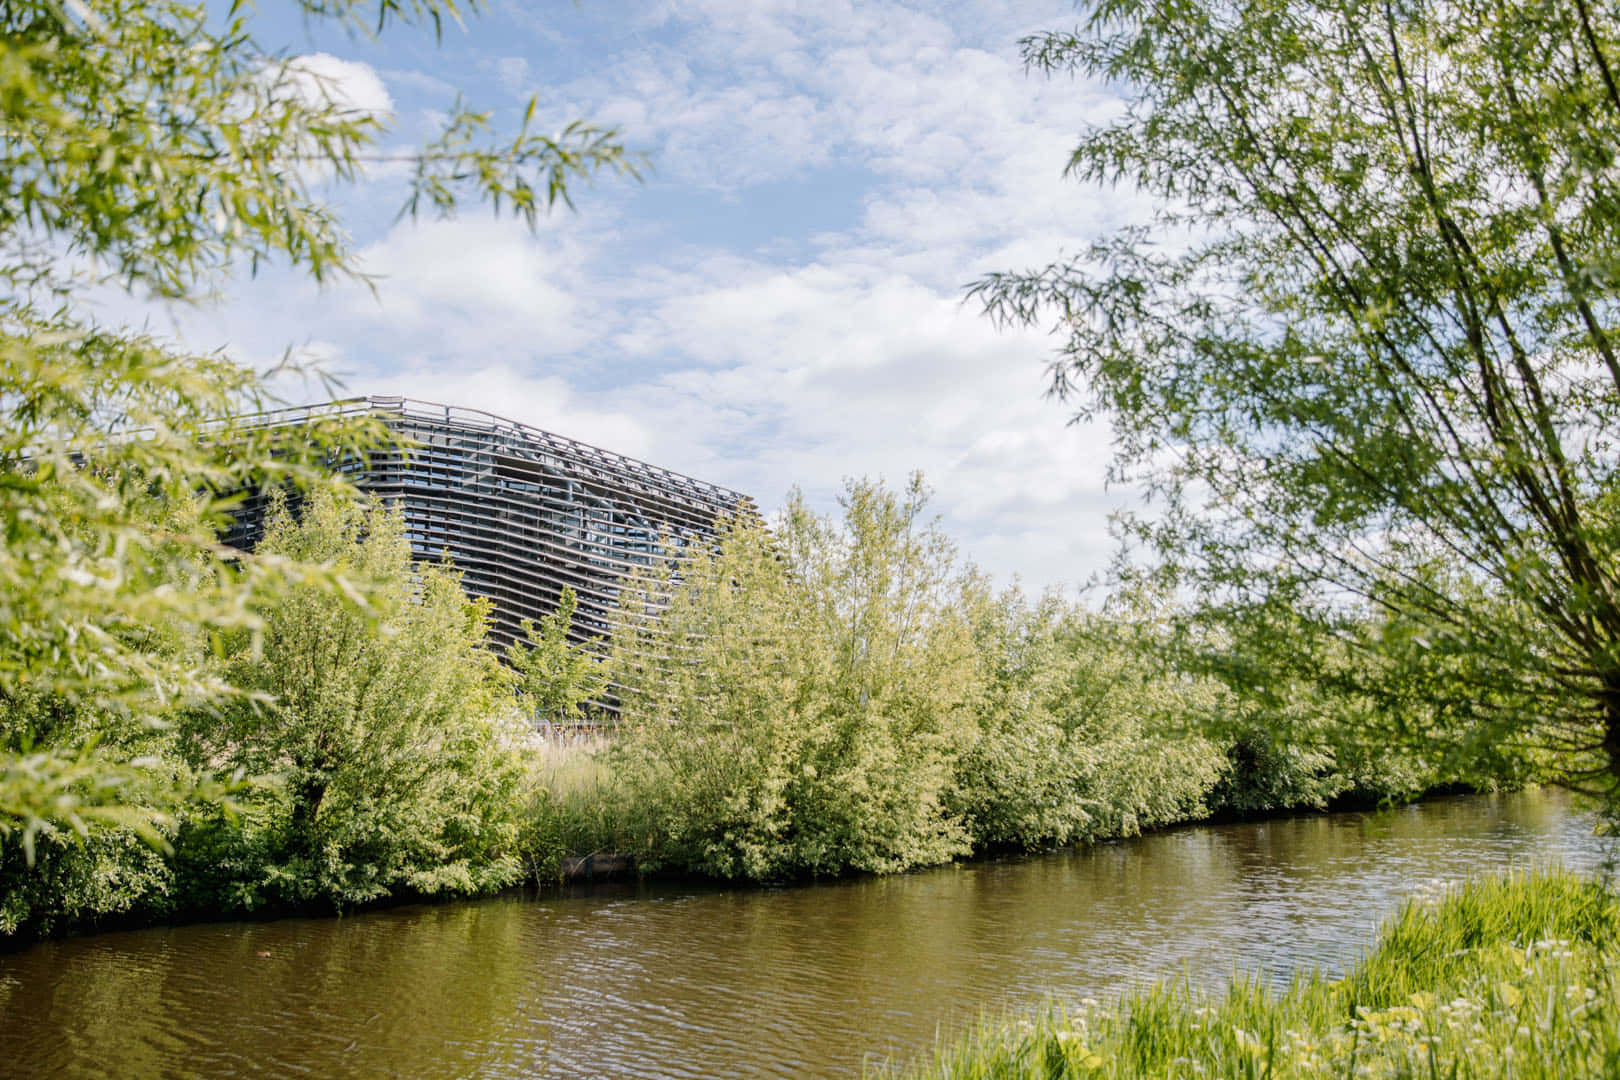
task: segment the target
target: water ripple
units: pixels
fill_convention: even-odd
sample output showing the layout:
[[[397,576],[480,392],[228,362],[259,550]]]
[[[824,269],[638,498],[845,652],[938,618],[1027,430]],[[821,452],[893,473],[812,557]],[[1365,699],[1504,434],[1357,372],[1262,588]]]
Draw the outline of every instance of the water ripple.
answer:
[[[1200,827],[1050,856],[948,867],[926,873],[786,889],[607,888],[563,898],[506,897],[478,904],[404,908],[356,917],[157,929],[48,944],[0,960],[0,1077],[332,1077],[659,1077],[853,1075],[865,1061],[921,1053],[936,1035],[987,1013],[1108,995],[1166,975],[1212,986],[1237,969],[1281,981],[1307,963],[1340,971],[1364,947],[1376,922],[1404,896],[1428,882],[1556,859],[1577,867],[1595,865],[1603,849],[1561,797],[1547,794],[1446,800],[1390,812],[1293,818],[1250,825]]]

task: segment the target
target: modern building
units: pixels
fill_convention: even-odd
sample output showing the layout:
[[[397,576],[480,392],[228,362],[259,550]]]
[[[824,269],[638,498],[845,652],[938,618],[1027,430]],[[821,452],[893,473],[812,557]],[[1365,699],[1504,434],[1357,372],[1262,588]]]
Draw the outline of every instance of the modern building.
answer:
[[[371,397],[276,412],[253,420],[277,425],[307,423],[318,417],[369,414],[403,437],[404,447],[373,451],[366,460],[345,465],[359,487],[402,511],[415,558],[436,561],[447,555],[462,572],[466,591],[494,602],[493,638],[502,645],[520,635],[523,619],[539,619],[555,610],[564,587],[572,587],[579,599],[572,636],[578,639],[609,634],[621,580],[636,567],[647,565],[661,550],[714,542],[718,522],[757,513],[752,500],[740,493],[477,410],[396,397]],[[263,497],[245,502],[225,542],[245,548],[256,543],[263,530]]]

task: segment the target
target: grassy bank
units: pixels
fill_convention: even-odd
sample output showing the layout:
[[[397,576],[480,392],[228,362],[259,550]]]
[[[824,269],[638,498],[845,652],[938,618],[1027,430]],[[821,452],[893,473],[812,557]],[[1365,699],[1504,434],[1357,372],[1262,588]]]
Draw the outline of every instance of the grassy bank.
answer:
[[[1365,958],[1340,980],[1309,972],[1278,994],[1254,978],[1235,977],[1221,994],[1200,993],[1182,982],[1164,982],[1103,1007],[1089,1002],[1071,1010],[1059,1007],[1029,1020],[986,1025],[940,1047],[932,1061],[899,1074],[913,1078],[1246,1077],[1595,1077],[1620,1075],[1620,906],[1613,888],[1564,871],[1552,870],[1475,881],[1436,898],[1411,901],[1383,927]]]

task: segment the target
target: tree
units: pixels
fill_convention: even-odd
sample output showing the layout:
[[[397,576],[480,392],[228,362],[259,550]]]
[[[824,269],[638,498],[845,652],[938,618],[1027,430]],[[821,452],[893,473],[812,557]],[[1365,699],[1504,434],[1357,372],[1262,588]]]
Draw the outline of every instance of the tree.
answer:
[[[577,607],[577,596],[573,588],[564,586],[556,610],[536,623],[525,618],[520,625],[524,636],[507,648],[507,658],[518,677],[518,689],[530,714],[534,717],[557,723],[577,722],[584,716],[584,706],[599,701],[608,688],[607,674],[601,658],[589,648],[570,643],[568,637]]]
[[[1333,651],[1299,647],[1289,635],[1330,636],[1357,654],[1357,690],[1385,701],[1392,734],[1471,731],[1475,742],[1518,741],[1550,748],[1570,781],[1612,792],[1620,778],[1620,498],[1614,465],[1620,405],[1620,17],[1612,5],[1514,0],[1097,0],[1078,29],[1026,38],[1023,55],[1034,68],[1104,78],[1126,98],[1120,117],[1083,135],[1068,168],[1081,181],[1130,185],[1154,198],[1156,218],[1040,270],[987,276],[972,288],[993,317],[1013,323],[1055,319],[1064,343],[1052,366],[1054,391],[1115,425],[1115,477],[1143,481],[1163,512],[1126,526],[1210,619],[1281,667]],[[1422,731],[1409,728],[1398,704],[1417,685],[1426,694]]]
[[[954,547],[936,527],[920,520],[927,493],[916,476],[902,496],[867,481],[848,485],[841,523],[818,517],[794,493],[774,534],[757,521],[734,521],[722,531],[719,548],[666,563],[628,590],[614,643],[614,679],[620,690],[624,727],[612,750],[636,812],[643,816],[647,864],[677,865],[718,876],[763,879],[855,869],[882,873],[946,860],[968,849],[967,831],[947,806],[957,757],[973,736],[973,709],[981,684],[968,620],[957,602],[970,579],[957,563]]]
[[[517,879],[515,789],[521,770],[500,721],[511,720],[509,676],[485,643],[490,603],[470,600],[453,569],[437,564],[414,565],[401,514],[317,491],[294,519],[284,499],[273,498],[259,552],[341,572],[368,596],[365,611],[319,582],[290,589],[268,606],[259,632],[231,634],[225,670],[230,684],[247,692],[224,707],[192,710],[183,727],[185,756],[264,779],[244,799],[266,824],[265,865],[247,868],[259,881],[231,883],[258,900],[364,902],[399,890],[479,892]]]
[[[196,786],[169,763],[145,760],[123,735],[159,729],[177,707],[228,700],[240,690],[212,673],[210,639],[231,631],[263,632],[263,609],[284,588],[318,581],[337,593],[347,588],[339,576],[317,567],[223,551],[215,536],[236,492],[256,487],[343,488],[327,466],[387,435],[373,424],[321,423],[293,438],[273,428],[222,428],[228,418],[273,404],[259,377],[219,358],[185,356],[147,337],[96,326],[84,302],[89,289],[110,287],[187,302],[202,300],[231,271],[277,260],[322,281],[356,274],[353,252],[321,185],[354,183],[370,161],[403,157],[415,165],[403,212],[448,211],[469,197],[529,219],[566,196],[569,182],[603,169],[635,172],[614,131],[575,122],[553,137],[533,132],[534,107],[510,139],[493,140],[491,115],[458,105],[439,139],[419,152],[384,150],[382,118],[348,109],[339,91],[299,60],[268,48],[254,36],[251,9],[172,0],[19,0],[0,7],[0,446],[0,839],[19,836],[25,848],[51,823],[81,832],[103,818],[140,828],[156,840],[173,803]],[[303,0],[305,14],[380,31],[394,23],[432,26],[462,14],[456,0]],[[71,712],[74,725],[41,721]]]

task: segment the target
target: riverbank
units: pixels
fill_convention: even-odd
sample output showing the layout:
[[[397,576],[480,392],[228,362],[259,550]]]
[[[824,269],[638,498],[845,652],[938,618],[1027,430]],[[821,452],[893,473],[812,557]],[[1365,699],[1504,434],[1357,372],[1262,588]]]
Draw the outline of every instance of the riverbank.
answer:
[[[1267,811],[1227,812],[1165,823],[1139,832],[1121,836],[1100,837],[1084,843],[1092,844],[1208,825],[1253,824],[1303,816],[1308,817],[1389,809],[1393,805],[1412,806],[1436,799],[1486,794],[1459,784],[1444,784],[1395,804],[1382,805],[1370,798],[1347,798],[1335,800],[1326,807],[1287,807]],[[586,853],[562,855],[556,862],[555,883],[563,886],[635,879],[643,876],[634,855],[621,852],[594,850]],[[952,864],[967,864],[1023,855],[1051,854],[1062,849],[1056,846],[1037,853],[1020,846],[974,852],[952,860]],[[718,880],[705,875],[665,870],[663,875],[676,880],[690,878],[702,881]],[[550,882],[549,873],[547,879],[539,883],[543,889]],[[781,883],[755,882],[760,887]],[[1081,847],[1085,844],[1071,844],[1062,847]]]
[[[1162,596],[1121,594],[1098,611],[1055,597],[994,590],[921,515],[926,493],[918,481],[901,494],[853,482],[840,523],[791,503],[783,533],[741,527],[689,564],[661,563],[625,586],[612,642],[572,643],[567,603],[498,659],[483,609],[459,589],[453,571],[418,568],[398,518],[327,498],[272,515],[262,554],[328,560],[372,582],[372,615],[314,589],[267,601],[263,639],[240,633],[214,651],[218,678],[245,691],[226,708],[186,704],[160,724],[132,724],[115,751],[184,790],[135,818],[74,818],[72,785],[61,820],[41,818],[0,849],[0,935],[28,939],[144,921],[171,922],[304,910],[343,912],[428,898],[465,899],[602,870],[603,855],[626,856],[640,873],[672,872],[725,882],[776,883],[912,871],[988,852],[1040,852],[1141,834],[1172,825],[1326,807],[1344,799],[1393,804],[1442,783],[1511,788],[1556,772],[1527,746],[1453,747],[1402,701],[1398,730],[1425,732],[1415,745],[1386,737],[1375,703],[1313,679],[1269,683],[1263,696],[1223,681],[1176,638]],[[607,679],[620,709],[612,745],[534,746],[533,715],[572,719]],[[41,699],[7,722],[23,746],[39,725],[104,724]],[[639,664],[649,654],[682,661]]]
[[[0,934],[0,956],[23,951],[44,942],[132,931],[296,919],[376,915],[403,908],[472,906],[499,897],[578,895],[574,890],[602,884],[631,889],[680,887],[757,890],[794,886],[834,885],[881,879],[890,875],[850,873],[774,881],[732,881],[677,867],[662,867],[649,871],[638,865],[635,856],[598,846],[604,837],[623,837],[625,817],[603,769],[588,763],[589,755],[600,752],[607,744],[600,737],[541,749],[536,774],[555,784],[546,797],[563,823],[547,829],[554,845],[549,859],[530,862],[524,881],[478,895],[393,895],[339,909],[325,902],[286,903],[245,908],[185,909],[140,908],[101,914],[78,922],[57,925],[50,934]],[[1080,855],[1101,847],[1123,854],[1133,849],[1117,846],[1120,841],[1142,840],[1209,827],[1252,825],[1288,826],[1363,814],[1419,810],[1477,794],[1441,787],[1393,806],[1333,805],[1325,808],[1299,807],[1172,821],[1126,835],[1109,836],[1036,850],[1013,846],[963,855],[941,865],[915,868],[915,872],[952,868],[970,871],[1043,858]],[[147,851],[144,856],[156,864],[159,853]]]
[[[759,800],[757,775],[734,767],[733,732],[683,735],[689,755],[680,770],[648,770],[668,733],[637,730],[618,741],[599,733],[556,736],[507,732],[497,754],[508,777],[484,811],[504,822],[501,847],[491,847],[477,876],[430,863],[395,887],[367,889],[351,900],[284,886],[307,879],[309,859],[293,858],[290,879],[262,864],[286,821],[245,800],[233,818],[202,808],[200,818],[185,814],[170,835],[174,850],[166,855],[128,829],[97,830],[82,839],[53,830],[43,833],[33,867],[12,851],[0,874],[0,951],[21,949],[38,940],[149,926],[358,913],[426,902],[467,902],[513,890],[630,879],[761,886],[879,875],[1020,854],[1061,851],[1193,825],[1265,820],[1355,806],[1398,805],[1457,789],[1451,782],[1408,796],[1393,784],[1417,776],[1410,768],[1329,771],[1332,758],[1254,754],[1250,748],[1197,739],[1194,769],[1171,769],[1189,756],[1157,760],[1178,735],[1168,721],[1123,723],[1130,736],[1078,732],[1065,744],[1078,770],[1054,784],[1037,810],[1017,805],[1030,796],[1007,779],[1024,774],[1018,744],[998,750],[1001,774],[962,772],[944,796],[926,805],[933,832],[956,831],[957,842],[934,851],[912,848],[906,860],[870,862],[862,837],[906,830],[906,813],[889,807],[856,826],[841,822],[842,809],[789,785],[772,801]],[[761,849],[792,855],[754,864],[736,856]],[[715,811],[716,802],[741,805],[733,814]]]
[[[752,850],[798,851],[810,846],[804,838],[823,829],[827,807],[788,785],[768,800],[758,796],[750,777],[728,768],[731,732],[686,737],[696,748],[680,770],[647,768],[666,733],[631,732],[622,745],[600,734],[574,739],[537,738],[525,745],[528,796],[523,812],[531,882],[542,885],[653,875],[731,883],[786,883],[923,868],[1008,855],[1048,852],[1190,826],[1272,820],[1293,815],[1375,809],[1477,791],[1459,780],[1405,767],[1368,772],[1337,768],[1330,755],[1255,755],[1249,747],[1215,745],[1200,739],[1197,765],[1171,777],[1162,765],[1144,766],[1137,758],[1164,750],[1177,732],[1163,720],[1130,740],[1075,740],[1070,747],[1086,772],[1044,793],[1051,800],[1037,813],[1013,811],[1006,804],[1022,796],[998,791],[998,784],[957,791],[931,808],[938,829],[957,828],[965,841],[935,855],[894,866],[866,867],[853,843],[824,841],[815,859],[782,858],[751,865],[738,853]],[[971,800],[1001,824],[992,828],[963,810]],[[695,792],[711,784],[710,800],[697,800]],[[1308,767],[1317,770],[1308,786],[1299,779]],[[713,803],[738,805],[729,813],[715,810]],[[1003,754],[1008,761],[1020,752],[1015,744]],[[1496,783],[1493,790],[1514,790],[1513,783]]]
[[[1184,982],[1163,982],[1105,1006],[1087,998],[1072,1007],[1057,1005],[1026,1020],[981,1026],[940,1049],[931,1063],[898,1074],[917,1080],[995,1077],[1297,1077],[1592,1077],[1620,1075],[1620,904],[1611,882],[1555,869],[1487,878],[1409,901],[1383,926],[1367,956],[1340,980],[1315,972],[1299,975],[1279,994],[1254,977],[1235,977],[1221,994],[1202,993]]]

